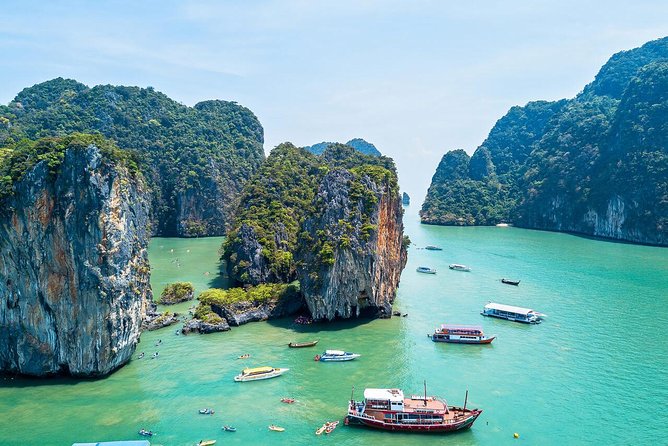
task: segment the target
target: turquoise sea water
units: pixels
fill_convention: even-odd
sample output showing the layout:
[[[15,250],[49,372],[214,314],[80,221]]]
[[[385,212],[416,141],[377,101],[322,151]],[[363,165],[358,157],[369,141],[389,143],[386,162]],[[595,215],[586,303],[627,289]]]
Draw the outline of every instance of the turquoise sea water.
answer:
[[[174,327],[143,334],[138,351],[161,351],[158,359],[135,360],[106,379],[92,381],[0,379],[0,445],[69,445],[75,441],[134,439],[142,426],[157,432],[151,444],[192,445],[205,438],[218,440],[218,444],[287,444],[395,445],[418,444],[482,445],[661,444],[667,442],[668,366],[668,253],[667,249],[596,241],[570,235],[508,228],[451,228],[420,225],[407,211],[406,230],[413,242],[395,306],[408,317],[294,327],[289,320],[253,323],[222,334],[177,336]],[[330,436],[315,437],[314,430],[327,420],[343,419],[353,385],[359,398],[364,387],[401,387],[408,393],[420,393],[426,378],[429,393],[446,397],[450,403],[461,405],[468,388],[469,406],[482,408],[484,412],[470,431],[444,436],[386,433],[340,425]],[[176,280],[192,280],[198,290],[214,285],[219,239],[153,239],[150,250],[154,291],[157,296],[164,284]],[[434,344],[425,335],[442,322],[479,324],[499,338],[490,346]],[[532,326],[480,317],[479,310],[488,300],[534,308],[550,315],[542,325]],[[276,379],[252,383],[236,383],[231,379],[245,366],[259,365],[290,367],[289,373]],[[358,360],[342,364],[315,363],[312,357],[325,348],[340,348],[363,354]],[[317,349],[287,349],[287,342],[320,339]],[[471,273],[448,271],[448,263],[469,264]],[[415,273],[415,267],[423,265],[439,269],[435,276]],[[502,277],[522,280],[519,288],[499,283]],[[217,412],[212,416],[198,415],[197,409],[212,406]],[[266,427],[273,423],[287,428],[284,433],[271,432]],[[429,244],[442,246],[443,252],[417,249]],[[237,433],[221,432],[224,423],[237,426]],[[299,401],[291,406],[278,401],[286,395]],[[234,359],[245,352],[253,356],[248,360]]]

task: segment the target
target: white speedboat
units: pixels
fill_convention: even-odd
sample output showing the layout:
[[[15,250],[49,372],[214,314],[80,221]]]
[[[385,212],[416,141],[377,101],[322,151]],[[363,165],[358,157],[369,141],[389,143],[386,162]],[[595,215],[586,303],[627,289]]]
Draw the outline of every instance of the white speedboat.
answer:
[[[470,267],[460,264],[450,264],[449,267],[449,269],[459,271],[464,271],[466,272],[471,271]]]
[[[353,353],[340,350],[327,350],[322,354],[316,356],[316,360],[326,362],[330,361],[333,362],[348,361],[353,360],[361,356],[360,354]]]
[[[234,377],[235,382],[241,382],[261,380],[277,377],[283,374],[289,370],[288,368],[275,368],[267,366],[262,367],[252,368],[247,368],[242,371],[242,373]]]
[[[422,266],[420,266],[416,268],[416,271],[420,273],[431,274],[436,274],[436,270],[428,267]]]

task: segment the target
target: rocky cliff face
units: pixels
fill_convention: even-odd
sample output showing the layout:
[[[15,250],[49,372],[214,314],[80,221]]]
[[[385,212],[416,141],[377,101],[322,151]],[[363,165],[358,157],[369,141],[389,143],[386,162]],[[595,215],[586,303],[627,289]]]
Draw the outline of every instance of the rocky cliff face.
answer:
[[[128,171],[126,167],[107,158],[95,145],[66,149],[58,174],[52,175],[45,160],[33,166],[15,186],[14,194],[4,199],[0,212],[0,371],[40,376],[60,373],[78,376],[97,376],[109,373],[129,360],[139,339],[141,321],[146,303],[150,299],[149,272],[146,249],[150,230],[145,188],[141,179]]]
[[[403,230],[401,200],[399,194],[387,183],[377,184],[367,176],[357,177],[349,171],[338,169],[330,172],[323,178],[316,199],[318,214],[305,221],[300,254],[303,258],[298,273],[306,303],[314,319],[347,318],[364,314],[390,318],[392,305],[401,274],[407,259],[406,250],[403,244]],[[360,190],[365,191],[363,199],[359,197]]]

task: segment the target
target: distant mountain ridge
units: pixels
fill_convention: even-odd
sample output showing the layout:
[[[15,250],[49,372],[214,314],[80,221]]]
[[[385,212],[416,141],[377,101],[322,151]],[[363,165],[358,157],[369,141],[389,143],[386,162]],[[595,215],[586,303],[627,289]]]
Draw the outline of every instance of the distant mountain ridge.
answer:
[[[668,37],[647,43],[639,48],[615,54],[601,69],[593,81],[575,98],[553,102],[537,101],[522,107],[513,107],[495,125],[482,145],[470,157],[462,149],[445,153],[436,171],[420,214],[423,223],[449,225],[488,225],[504,222],[530,228],[573,232],[635,242],[668,245]]]
[[[362,153],[367,155],[378,156],[382,155],[380,151],[371,143],[368,142],[361,138],[354,138],[344,144],[347,145]],[[322,155],[328,147],[339,143],[329,142],[322,142],[313,145],[304,147],[304,149],[316,155]]]

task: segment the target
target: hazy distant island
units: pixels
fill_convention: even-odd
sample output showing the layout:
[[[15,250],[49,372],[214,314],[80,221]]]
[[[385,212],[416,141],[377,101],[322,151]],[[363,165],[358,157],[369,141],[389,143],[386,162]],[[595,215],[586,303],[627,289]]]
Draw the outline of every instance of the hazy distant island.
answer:
[[[491,225],[506,221],[521,227],[573,232],[634,242],[662,245],[668,244],[668,37],[647,43],[639,48],[614,54],[591,82],[573,99],[553,102],[539,101],[513,108],[497,122],[487,138],[471,157],[462,150],[451,151],[444,155],[435,173],[420,214],[422,223],[444,225]]]
[[[381,152],[371,143],[368,142],[361,138],[355,138],[345,143],[345,145],[349,146],[362,153],[366,155],[377,156],[381,156]],[[316,155],[320,155],[324,153],[327,148],[333,145],[341,143],[326,142],[322,142],[313,145],[304,147],[304,149]]]

